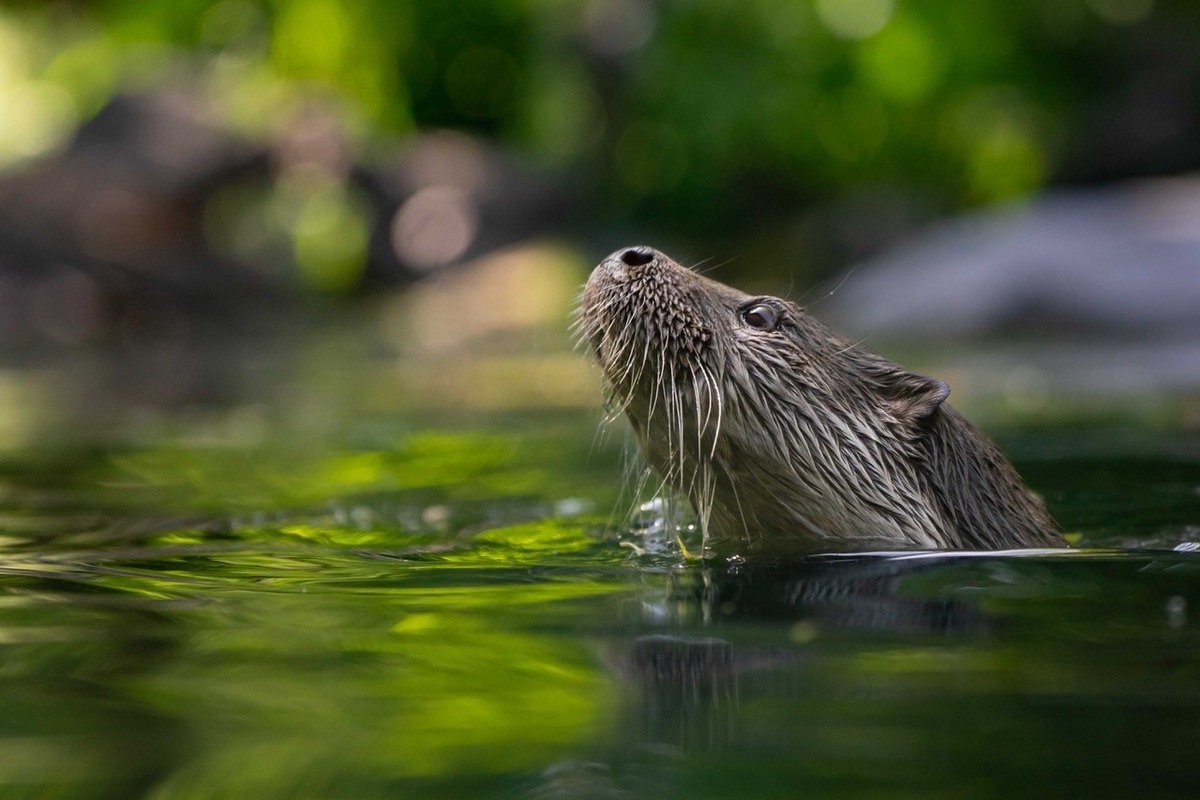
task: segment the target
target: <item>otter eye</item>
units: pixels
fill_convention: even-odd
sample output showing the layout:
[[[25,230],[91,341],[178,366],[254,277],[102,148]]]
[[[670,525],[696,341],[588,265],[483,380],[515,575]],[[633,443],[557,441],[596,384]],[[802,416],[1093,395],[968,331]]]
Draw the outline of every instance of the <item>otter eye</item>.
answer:
[[[757,304],[743,310],[740,317],[748,326],[760,330],[768,331],[773,330],[777,327],[779,320],[779,312],[773,307],[766,304]]]

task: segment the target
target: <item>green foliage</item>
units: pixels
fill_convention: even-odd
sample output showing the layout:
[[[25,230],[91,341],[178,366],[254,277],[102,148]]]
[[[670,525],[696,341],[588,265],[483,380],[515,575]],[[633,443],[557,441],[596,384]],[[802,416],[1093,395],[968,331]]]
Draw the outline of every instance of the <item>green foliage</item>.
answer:
[[[936,0],[785,0],[595,3],[566,0],[226,0],[215,2],[113,1],[26,6],[0,14],[0,40],[7,42],[0,92],[18,92],[26,101],[12,124],[26,136],[0,142],[0,157],[11,160],[50,146],[120,86],[166,81],[188,64],[207,86],[217,110],[243,129],[263,131],[289,125],[304,97],[322,96],[334,102],[347,123],[361,138],[444,125],[497,137],[540,160],[584,175],[612,214],[639,211],[702,230],[710,219],[763,212],[762,205],[780,197],[796,201],[884,182],[951,206],[996,200],[1035,191],[1054,172],[1079,114],[1121,67],[1127,31],[1200,30],[1186,3],[1169,0],[987,0],[952,5]],[[302,209],[296,254],[322,287],[350,280],[354,254],[336,250],[319,236],[348,213],[328,196],[320,207]]]

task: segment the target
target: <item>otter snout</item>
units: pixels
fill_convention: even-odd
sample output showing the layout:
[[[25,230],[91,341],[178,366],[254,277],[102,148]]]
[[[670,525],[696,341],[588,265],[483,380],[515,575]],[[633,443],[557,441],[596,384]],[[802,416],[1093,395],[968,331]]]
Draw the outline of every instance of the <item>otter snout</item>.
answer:
[[[607,256],[593,271],[589,283],[606,280],[625,281],[637,274],[663,266],[669,259],[663,254],[648,246],[640,245],[620,249]]]
[[[617,258],[623,263],[632,267],[643,266],[659,258],[660,254],[652,248],[645,246],[636,246],[613,254],[610,258]]]
[[[581,337],[587,341],[609,380],[624,387],[631,379],[652,376],[658,379],[677,370],[686,371],[711,338],[701,310],[692,305],[705,305],[703,298],[705,280],[653,247],[639,245],[619,249],[610,254],[595,267],[586,284],[581,299]]]

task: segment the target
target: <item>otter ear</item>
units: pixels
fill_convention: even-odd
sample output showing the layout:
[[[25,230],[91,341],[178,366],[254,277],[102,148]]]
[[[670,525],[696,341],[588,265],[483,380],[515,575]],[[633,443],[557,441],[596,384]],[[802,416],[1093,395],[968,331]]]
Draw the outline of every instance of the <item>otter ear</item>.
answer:
[[[898,418],[916,423],[920,423],[928,419],[935,413],[950,394],[950,387],[940,380],[900,370],[896,370],[885,375],[881,385],[884,398]]]

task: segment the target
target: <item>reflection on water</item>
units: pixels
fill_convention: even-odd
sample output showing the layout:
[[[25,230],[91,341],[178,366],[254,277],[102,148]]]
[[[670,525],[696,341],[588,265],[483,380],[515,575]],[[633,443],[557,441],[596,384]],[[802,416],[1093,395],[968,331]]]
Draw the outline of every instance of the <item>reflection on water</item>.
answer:
[[[296,405],[278,404],[263,390],[250,402],[136,423],[97,438],[34,437],[54,446],[3,448],[0,481],[0,795],[89,797],[718,797],[1194,795],[1193,740],[1200,717],[1200,560],[1179,543],[1200,538],[1200,443],[1192,432],[1054,427],[1007,438],[1025,473],[1085,548],[1068,553],[827,557],[785,566],[684,565],[671,553],[633,554],[608,527],[620,490],[617,446],[593,437],[594,413],[563,410],[464,416],[380,408],[369,377],[336,349],[320,359],[297,352]],[[309,428],[314,400],[332,418]]]
[[[614,774],[651,772],[657,780],[624,784],[638,795],[650,785],[669,796],[794,796],[797,790],[838,795],[877,791],[998,796],[1020,790],[1055,796],[1141,792],[1170,797],[1195,783],[1181,768],[1198,715],[1195,660],[1200,639],[1186,611],[1200,601],[1200,564],[1187,553],[1076,553],[1053,555],[996,555],[895,560],[877,557],[811,563],[784,570],[689,575],[663,597],[674,620],[657,625],[668,630],[612,642],[625,699],[621,711],[622,740],[609,767]]]
[[[420,531],[391,522],[385,494],[354,501],[376,514],[365,526],[328,511],[242,527],[173,517],[126,527],[79,516],[57,519],[72,534],[58,547],[42,536],[55,518],[9,518],[1,571],[4,716],[0,778],[9,789],[69,791],[74,796],[354,795],[487,796],[790,796],[797,788],[834,795],[899,788],[923,794],[946,786],[988,796],[1020,790],[1033,779],[1050,792],[1141,787],[1180,791],[1200,709],[1196,686],[1200,565],[1191,552],[1080,551],[1067,554],[825,558],[787,567],[726,569],[675,566],[660,558],[632,561],[595,516],[550,516],[538,499],[511,502],[508,525],[482,525],[470,511],[444,529]],[[1195,507],[1181,492],[1177,512]]]

